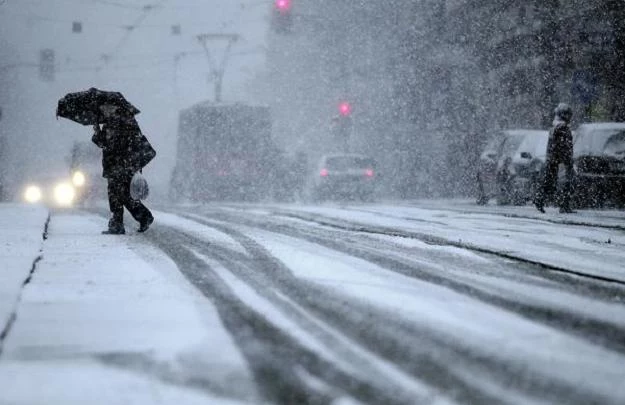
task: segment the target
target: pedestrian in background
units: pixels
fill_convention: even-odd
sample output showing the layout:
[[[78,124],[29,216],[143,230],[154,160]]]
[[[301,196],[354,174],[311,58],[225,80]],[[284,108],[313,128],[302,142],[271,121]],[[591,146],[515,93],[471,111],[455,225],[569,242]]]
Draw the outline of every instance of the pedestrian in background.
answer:
[[[94,134],[91,141],[103,150],[102,160],[103,176],[108,180],[108,197],[111,214],[107,230],[103,231],[104,234],[125,234],[123,219],[124,207],[128,210],[133,217],[140,224],[138,232],[145,232],[155,219],[149,209],[138,200],[131,199],[130,190],[130,185],[134,174],[138,172],[153,158],[156,153],[142,133],[134,116],[123,109],[112,104],[104,104],[99,107],[102,114],[102,129],[99,123],[94,125]]]
[[[561,103],[554,109],[555,117],[553,123],[553,127],[550,132],[548,141],[544,177],[542,187],[538,188],[534,201],[536,208],[541,212],[545,213],[544,206],[546,200],[553,198],[557,187],[559,165],[563,163],[565,170],[565,179],[561,197],[558,202],[560,213],[573,213],[570,204],[572,191],[574,171],[573,170],[573,139],[570,127],[572,116],[572,109],[567,103]]]

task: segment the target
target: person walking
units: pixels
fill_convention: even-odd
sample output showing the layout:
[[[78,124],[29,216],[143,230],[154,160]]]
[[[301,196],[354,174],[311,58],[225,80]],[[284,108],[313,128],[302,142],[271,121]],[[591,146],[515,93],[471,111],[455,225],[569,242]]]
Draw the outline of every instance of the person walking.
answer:
[[[565,182],[562,190],[562,194],[561,198],[558,202],[560,213],[570,213],[574,212],[571,208],[570,204],[574,172],[573,167],[573,140],[570,125],[572,117],[572,109],[567,103],[560,103],[554,110],[555,117],[553,123],[553,127],[550,132],[548,142],[544,177],[542,187],[538,188],[534,201],[536,208],[541,212],[545,212],[544,208],[545,202],[548,198],[552,198],[555,193],[557,185],[559,164],[563,164],[565,168]]]
[[[130,185],[134,174],[138,172],[154,157],[156,153],[142,133],[134,116],[118,106],[111,104],[104,104],[100,106],[102,128],[99,123],[94,125],[94,133],[91,141],[102,149],[102,156],[103,176],[108,182],[108,197],[111,214],[107,229],[101,233],[118,235],[125,234],[123,216],[125,207],[139,224],[138,232],[145,232],[154,221],[154,217],[148,208],[138,200],[132,199],[130,193]]]

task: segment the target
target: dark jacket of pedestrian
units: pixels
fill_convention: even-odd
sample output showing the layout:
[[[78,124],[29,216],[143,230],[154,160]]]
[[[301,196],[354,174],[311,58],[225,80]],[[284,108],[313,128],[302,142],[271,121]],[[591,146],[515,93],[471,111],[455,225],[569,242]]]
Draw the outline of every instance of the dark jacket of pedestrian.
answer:
[[[571,130],[568,122],[556,117],[553,128],[550,132],[547,149],[547,158],[560,163],[568,164],[573,159],[573,139]]]
[[[537,194],[534,199],[534,203],[539,211],[544,212],[544,205],[548,199],[553,199],[557,190],[558,175],[559,165],[563,163],[565,171],[564,183],[562,186],[561,194],[556,201],[560,208],[560,213],[569,213],[573,212],[570,205],[573,189],[573,179],[574,175],[573,164],[573,139],[570,124],[572,117],[572,109],[566,103],[560,103],[555,110],[555,117],[548,141],[543,183],[537,190]]]
[[[139,126],[134,117],[120,117],[104,123],[101,129],[97,125],[92,140],[98,147],[102,148],[103,154],[102,162],[103,170],[103,177],[107,178],[124,177],[130,176],[142,169],[156,154],[145,137],[141,132]]]

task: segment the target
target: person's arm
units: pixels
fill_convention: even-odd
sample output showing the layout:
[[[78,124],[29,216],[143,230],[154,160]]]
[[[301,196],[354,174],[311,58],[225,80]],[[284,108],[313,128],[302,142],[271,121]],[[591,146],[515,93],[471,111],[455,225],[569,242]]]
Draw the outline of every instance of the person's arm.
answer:
[[[105,138],[104,131],[100,129],[100,125],[98,124],[94,124],[93,129],[94,127],[94,133],[92,137],[92,142],[96,145],[101,148],[104,148],[105,144]]]

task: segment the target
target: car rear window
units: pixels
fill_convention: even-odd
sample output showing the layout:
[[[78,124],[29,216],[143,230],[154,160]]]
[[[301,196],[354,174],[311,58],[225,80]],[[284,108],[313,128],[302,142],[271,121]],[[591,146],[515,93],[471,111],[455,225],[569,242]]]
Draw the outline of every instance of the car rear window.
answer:
[[[607,141],[604,147],[605,153],[611,155],[621,157],[625,157],[625,130],[611,136]]]
[[[373,168],[374,164],[373,160],[369,158],[348,156],[333,157],[327,158],[326,163],[326,168],[334,170],[363,169]]]
[[[505,140],[502,152],[502,156],[512,156],[517,150],[522,141],[523,141],[524,137],[523,135],[508,135]]]
[[[528,152],[535,156],[545,155],[548,141],[548,132],[545,131],[544,133],[530,133],[526,135],[521,143],[518,147],[518,152]]]
[[[612,129],[598,130],[594,129],[589,131],[581,131],[578,133],[574,143],[574,152],[576,156],[586,155],[597,156],[604,154],[602,153],[614,154],[618,154],[619,150],[622,150],[622,147],[625,131]]]

